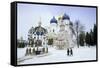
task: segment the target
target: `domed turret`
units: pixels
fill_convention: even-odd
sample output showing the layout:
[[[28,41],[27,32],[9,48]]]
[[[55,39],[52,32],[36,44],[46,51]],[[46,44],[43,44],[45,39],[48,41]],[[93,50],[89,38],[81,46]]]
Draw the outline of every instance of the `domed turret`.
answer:
[[[68,15],[64,14],[62,17],[63,20],[67,20],[65,19],[70,20],[70,17]]]
[[[57,23],[57,21],[55,17],[54,17],[50,20],[50,24],[53,23]]]

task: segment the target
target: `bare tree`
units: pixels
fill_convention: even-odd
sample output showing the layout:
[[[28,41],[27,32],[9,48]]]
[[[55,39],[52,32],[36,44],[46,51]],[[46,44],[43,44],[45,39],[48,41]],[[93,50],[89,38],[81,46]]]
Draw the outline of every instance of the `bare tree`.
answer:
[[[79,47],[79,34],[84,31],[84,27],[81,23],[80,25],[80,21],[78,20],[77,20],[74,25],[75,27],[74,26],[76,33],[76,35],[77,39],[76,37],[77,43],[78,49]]]

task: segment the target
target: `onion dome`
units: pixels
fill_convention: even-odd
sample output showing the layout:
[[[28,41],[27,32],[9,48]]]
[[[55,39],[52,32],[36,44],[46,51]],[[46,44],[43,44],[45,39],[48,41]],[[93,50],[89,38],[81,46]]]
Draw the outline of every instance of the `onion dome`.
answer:
[[[60,15],[59,17],[58,15],[58,20],[61,20],[62,19],[62,15]]]
[[[53,17],[50,21],[50,23],[57,23],[57,21],[55,17]]]
[[[70,17],[68,15],[64,14],[62,17],[63,20],[70,20]]]

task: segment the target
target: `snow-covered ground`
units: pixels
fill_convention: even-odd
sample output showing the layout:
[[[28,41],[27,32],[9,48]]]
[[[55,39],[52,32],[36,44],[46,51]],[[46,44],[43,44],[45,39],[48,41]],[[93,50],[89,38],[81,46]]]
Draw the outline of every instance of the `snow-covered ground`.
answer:
[[[91,48],[85,47],[79,47],[81,48],[74,47],[73,50],[73,56],[67,56],[67,50],[58,50],[52,47],[49,47],[49,52],[47,54],[39,55],[35,56],[37,55],[33,56],[35,55],[31,56],[25,56],[25,52],[26,48],[18,48],[17,53],[17,57],[18,59],[17,60],[19,65],[22,64],[30,64],[45,63],[60,62],[64,62],[77,61],[81,61],[92,60],[96,60],[96,47],[89,47]]]

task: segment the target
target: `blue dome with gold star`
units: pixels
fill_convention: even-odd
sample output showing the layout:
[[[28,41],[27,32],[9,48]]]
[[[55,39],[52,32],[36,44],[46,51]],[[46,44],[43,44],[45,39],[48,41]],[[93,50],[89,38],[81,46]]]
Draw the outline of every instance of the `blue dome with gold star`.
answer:
[[[64,15],[62,17],[63,20],[70,20],[70,18],[65,12]]]
[[[50,20],[50,24],[53,23],[57,23],[57,21],[55,17],[54,17]]]

